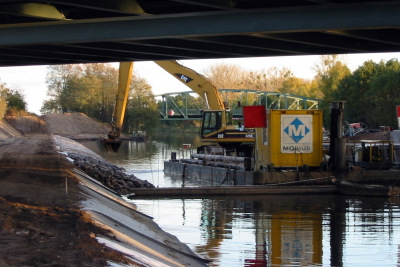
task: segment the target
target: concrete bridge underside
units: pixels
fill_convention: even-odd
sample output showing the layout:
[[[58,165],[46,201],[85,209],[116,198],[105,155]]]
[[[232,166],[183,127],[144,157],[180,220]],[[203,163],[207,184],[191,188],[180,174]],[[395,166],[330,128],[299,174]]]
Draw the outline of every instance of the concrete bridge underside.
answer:
[[[379,52],[400,52],[400,1],[358,0],[296,0],[274,1],[242,0],[219,0],[215,1],[203,0],[113,0],[86,1],[78,0],[0,0],[0,66],[14,66],[109,62],[227,58],[324,54],[337,54]]]

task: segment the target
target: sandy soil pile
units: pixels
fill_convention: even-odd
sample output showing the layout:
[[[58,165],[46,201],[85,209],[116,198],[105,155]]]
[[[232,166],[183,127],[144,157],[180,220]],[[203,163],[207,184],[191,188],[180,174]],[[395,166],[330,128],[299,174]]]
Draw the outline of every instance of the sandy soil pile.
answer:
[[[39,117],[26,115],[28,116],[6,116],[5,120],[22,134],[24,135],[31,134],[43,133],[47,133],[46,128],[46,123],[41,119]]]
[[[42,133],[59,135],[77,140],[82,139],[97,139],[106,138],[110,128],[108,125],[100,123],[82,113],[65,113],[61,114],[47,114],[39,117],[33,116],[10,116],[4,119],[9,124],[13,126],[21,135],[26,135]],[[0,135],[1,133],[1,125],[0,123]],[[4,138],[1,135],[0,138]]]
[[[106,138],[110,128],[109,126],[102,124],[90,118],[82,113],[65,113],[61,114],[47,114],[40,117],[46,123],[47,133],[56,135],[60,135],[66,137],[74,139],[99,138]]]

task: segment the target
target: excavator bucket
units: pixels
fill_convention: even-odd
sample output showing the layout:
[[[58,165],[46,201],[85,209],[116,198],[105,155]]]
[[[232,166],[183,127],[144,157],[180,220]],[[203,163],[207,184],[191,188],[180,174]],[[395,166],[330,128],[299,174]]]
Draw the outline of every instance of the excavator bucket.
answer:
[[[117,153],[122,143],[122,140],[106,139],[103,140],[103,141],[105,149],[108,151]]]

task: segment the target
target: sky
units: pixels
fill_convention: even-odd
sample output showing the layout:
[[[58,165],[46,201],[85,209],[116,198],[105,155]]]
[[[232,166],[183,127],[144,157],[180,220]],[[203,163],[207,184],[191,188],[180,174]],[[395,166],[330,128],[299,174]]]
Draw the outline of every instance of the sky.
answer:
[[[293,72],[294,76],[307,79],[311,79],[315,76],[314,66],[319,63],[321,56],[287,56],[285,57],[263,57],[257,58],[223,59],[191,60],[178,61],[183,65],[201,73],[210,66],[220,63],[234,64],[239,66],[246,70],[267,70],[272,67],[287,68]],[[39,115],[42,102],[47,99],[47,87],[46,82],[47,66],[26,66],[22,67],[0,67],[0,82],[5,83],[9,89],[19,89],[23,94],[28,105],[28,111],[35,113]],[[151,85],[153,93],[156,95],[168,92],[188,91],[189,89],[153,62],[135,62],[134,67],[135,71]],[[372,60],[378,62],[381,60],[389,60],[395,58],[400,61],[400,53],[379,53],[375,54],[351,54],[343,56],[344,61],[352,72],[368,60]],[[118,67],[117,62],[114,66]]]

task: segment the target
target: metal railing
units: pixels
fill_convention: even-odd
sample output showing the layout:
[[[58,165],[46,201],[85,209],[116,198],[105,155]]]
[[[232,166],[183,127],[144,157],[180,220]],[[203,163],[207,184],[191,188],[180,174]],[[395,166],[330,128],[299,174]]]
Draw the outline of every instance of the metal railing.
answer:
[[[257,105],[265,105],[267,109],[295,109],[299,110],[308,109],[319,109],[321,100],[317,99],[277,92],[272,92],[253,90],[225,89],[218,89],[225,102],[230,103],[230,108],[234,118],[242,118],[242,106]],[[186,91],[184,92],[180,92],[168,93],[156,96],[161,98],[159,111],[161,120],[193,120],[202,119],[201,111],[205,109],[205,103],[192,91]]]

